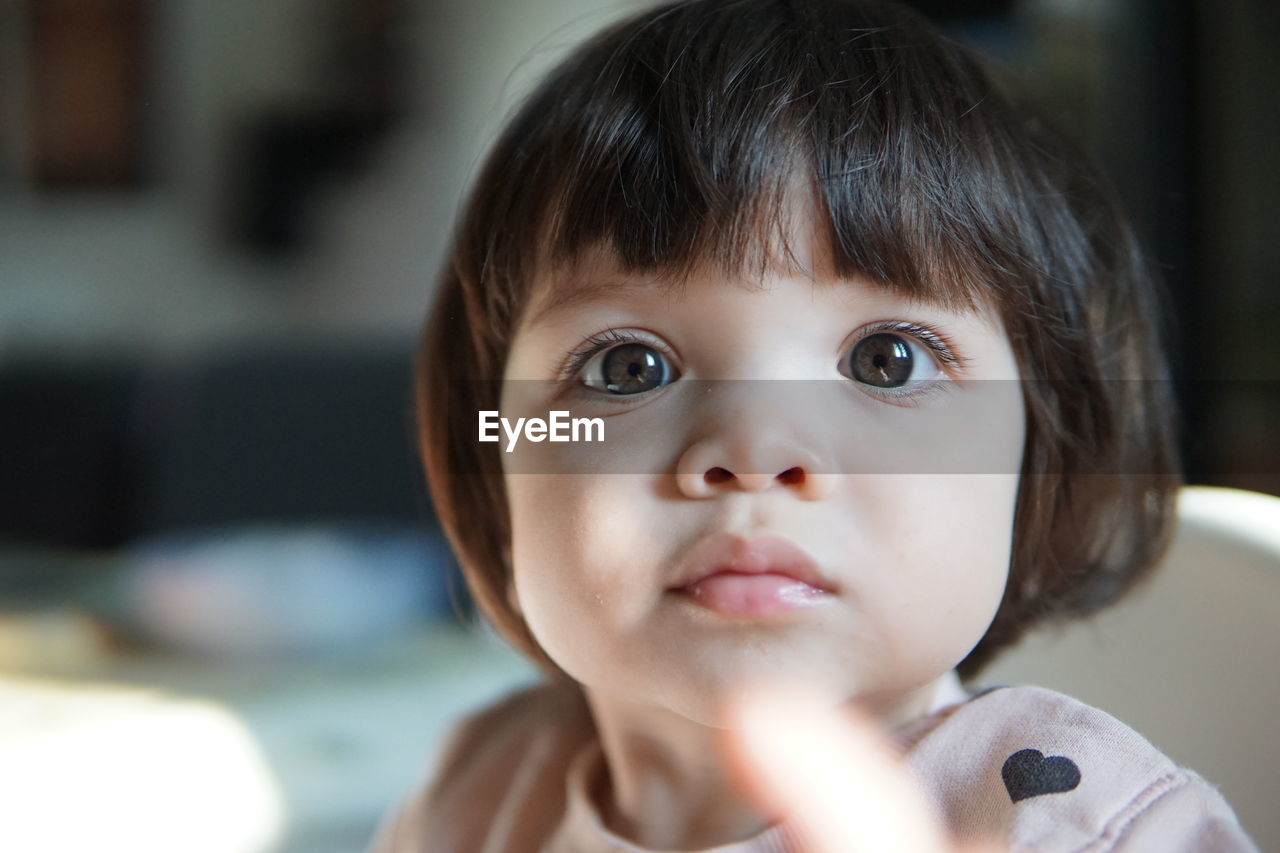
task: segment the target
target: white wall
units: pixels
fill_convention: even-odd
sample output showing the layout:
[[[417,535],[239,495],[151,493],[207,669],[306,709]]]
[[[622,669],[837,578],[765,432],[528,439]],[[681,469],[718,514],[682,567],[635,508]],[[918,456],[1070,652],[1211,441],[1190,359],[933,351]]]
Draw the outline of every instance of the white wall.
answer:
[[[457,202],[485,144],[529,82],[579,37],[641,3],[580,0],[443,0],[405,3],[415,16],[401,32],[410,64],[410,108],[404,123],[382,143],[370,169],[353,180],[335,184],[313,210],[318,240],[295,261],[267,264],[229,243],[221,211],[235,153],[231,134],[236,122],[270,105],[315,98],[321,49],[316,0],[239,0],[222,3],[177,0],[155,4],[153,85],[147,108],[156,180],[144,189],[122,193],[37,193],[12,178],[22,134],[6,131],[6,167],[0,182],[0,354],[36,346],[66,351],[118,347],[174,351],[249,334],[412,334],[419,324]],[[5,68],[20,66],[21,38],[13,38],[12,6],[4,18],[10,35],[0,47]],[[9,102],[21,95],[20,80],[0,83]]]

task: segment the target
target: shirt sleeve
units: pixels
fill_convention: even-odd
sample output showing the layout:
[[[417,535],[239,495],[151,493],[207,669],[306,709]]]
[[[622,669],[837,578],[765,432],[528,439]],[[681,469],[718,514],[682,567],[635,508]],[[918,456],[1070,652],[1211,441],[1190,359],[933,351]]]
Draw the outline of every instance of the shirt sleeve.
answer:
[[[1259,849],[1250,838],[1221,794],[1198,775],[1184,770],[1181,782],[1158,796],[1119,828],[1113,844],[1097,849],[1122,853],[1141,853],[1145,851],[1161,851],[1165,853],[1198,853],[1203,850],[1218,853],[1258,853]]]
[[[493,853],[536,848],[535,840],[547,837],[564,812],[564,772],[571,757],[592,734],[589,712],[577,688],[545,684],[517,692],[463,720],[453,729],[426,780],[404,803],[384,820],[368,850],[372,853]]]
[[[434,765],[413,794],[393,808],[382,821],[366,853],[425,853],[425,843],[429,836],[428,826],[431,822],[428,817],[434,797],[434,791],[449,774],[451,768],[459,767],[477,736],[480,721],[473,715],[454,724]]]

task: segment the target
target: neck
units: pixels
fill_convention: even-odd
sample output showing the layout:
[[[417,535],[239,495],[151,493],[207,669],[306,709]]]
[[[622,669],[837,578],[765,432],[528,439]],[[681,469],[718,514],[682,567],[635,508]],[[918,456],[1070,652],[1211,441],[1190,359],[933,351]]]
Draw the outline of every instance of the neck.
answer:
[[[766,813],[747,795],[730,761],[724,730],[702,724],[667,709],[635,703],[587,688],[585,694],[599,733],[605,766],[589,793],[596,810],[610,831],[640,846],[656,849],[700,849],[732,843],[755,836],[782,819],[781,815]],[[873,702],[873,709],[889,728],[900,728],[928,712],[941,681],[928,684],[892,707]]]
[[[607,771],[598,778],[592,797],[601,818],[612,832],[641,846],[657,849],[698,849],[730,843],[756,835],[778,819],[757,808],[735,784],[724,754],[723,731],[690,720],[669,710],[621,700],[587,689],[586,695],[598,728]]]

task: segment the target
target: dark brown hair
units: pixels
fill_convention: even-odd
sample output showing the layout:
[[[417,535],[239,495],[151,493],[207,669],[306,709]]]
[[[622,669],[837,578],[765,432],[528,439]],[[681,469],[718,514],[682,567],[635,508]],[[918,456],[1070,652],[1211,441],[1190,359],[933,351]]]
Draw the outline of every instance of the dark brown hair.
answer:
[[[1010,580],[993,624],[959,669],[968,678],[1038,621],[1087,615],[1117,599],[1156,564],[1171,538],[1178,473],[1174,412],[1157,324],[1157,292],[1129,226],[1103,182],[1069,142],[997,83],[976,58],[901,5],[877,0],[689,0],[653,9],[614,26],[581,46],[533,92],[492,149],[461,216],[418,358],[418,406],[421,447],[434,502],[481,612],[507,639],[554,675],[566,677],[544,654],[508,600],[510,527],[502,476],[450,472],[499,470],[497,444],[477,444],[468,432],[479,409],[497,409],[496,384],[450,381],[499,378],[536,269],[570,263],[601,245],[613,251],[623,269],[678,276],[709,258],[730,271],[754,264],[767,241],[760,233],[799,176],[810,188],[838,272],[944,304],[996,305],[1024,378],[1027,436],[1017,502]]]

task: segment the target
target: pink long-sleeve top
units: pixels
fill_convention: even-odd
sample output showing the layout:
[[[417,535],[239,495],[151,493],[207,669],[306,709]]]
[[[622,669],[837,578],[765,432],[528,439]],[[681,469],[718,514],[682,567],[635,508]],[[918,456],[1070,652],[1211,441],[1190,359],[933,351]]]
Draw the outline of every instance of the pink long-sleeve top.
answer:
[[[1207,781],[1174,763],[1134,731],[1107,714],[1064,695],[1037,687],[1005,687],[969,695],[953,676],[943,685],[928,715],[896,733],[906,760],[932,797],[954,833],[961,837],[1005,839],[1012,851],[1099,853],[1106,851],[1212,852],[1257,851],[1224,799]],[[609,831],[588,793],[606,765],[589,709],[577,686],[545,684],[515,693],[464,720],[454,731],[428,781],[383,824],[371,853],[655,853]],[[748,839],[693,853],[794,853],[803,849],[795,828],[785,820]]]

